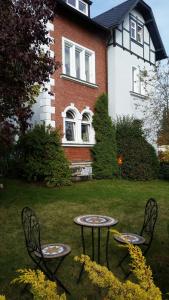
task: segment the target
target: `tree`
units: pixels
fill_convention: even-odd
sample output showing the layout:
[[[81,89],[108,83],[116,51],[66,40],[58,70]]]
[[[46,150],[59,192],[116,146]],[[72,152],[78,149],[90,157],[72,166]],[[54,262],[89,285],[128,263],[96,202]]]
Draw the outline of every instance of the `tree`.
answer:
[[[15,126],[19,125],[21,132],[25,132],[28,126],[28,121],[32,115],[31,107],[39,90],[39,85],[42,85],[49,80],[49,75],[53,73],[58,66],[54,59],[50,57],[49,52],[50,51],[44,52],[42,46],[48,46],[50,42],[50,39],[47,35],[46,23],[51,20],[54,14],[54,6],[56,1],[52,0],[0,0],[0,29],[1,27],[0,36],[0,126],[5,121],[11,121]]]
[[[141,79],[145,92],[145,98],[138,102],[137,103],[137,107],[143,114],[143,120],[148,133],[149,137],[156,141],[157,141],[157,137],[163,121],[166,117],[169,111],[169,58],[165,63],[161,62],[156,65],[151,71],[147,72],[147,69],[141,70]]]
[[[94,177],[98,179],[105,178],[112,178],[113,174],[117,174],[116,150],[115,127],[113,126],[111,118],[108,115],[108,99],[106,94],[102,94],[98,99],[95,106],[95,113],[93,119],[93,124],[95,132],[96,143],[92,150],[93,158],[93,171]]]

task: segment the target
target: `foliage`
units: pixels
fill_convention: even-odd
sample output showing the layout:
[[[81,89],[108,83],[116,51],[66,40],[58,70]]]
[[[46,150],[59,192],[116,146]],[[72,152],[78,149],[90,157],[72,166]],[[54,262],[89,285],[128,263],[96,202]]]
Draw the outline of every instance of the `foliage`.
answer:
[[[65,156],[62,148],[60,142],[60,136],[58,130],[50,130],[50,128],[45,128],[45,124],[41,125],[36,125],[33,129],[28,131],[25,135],[21,136],[18,142],[17,147],[17,156],[19,157],[20,175],[24,177],[30,181],[44,181],[49,186],[58,186],[70,184],[70,176],[71,176],[68,162]]]
[[[47,29],[46,25],[48,20],[52,19],[54,13],[55,1],[51,0],[0,0],[0,25],[1,29],[0,36],[0,109],[0,125],[6,120],[13,120],[13,124],[23,132],[27,129],[29,119],[32,115],[31,107],[35,97],[38,93],[39,89],[39,85],[41,85],[45,82],[49,81],[49,77],[59,65],[59,64],[55,62],[54,58],[50,57],[49,51],[45,52],[43,50],[51,41],[47,34]]]
[[[88,274],[89,278],[93,284],[101,288],[106,290],[106,295],[103,300],[162,300],[162,296],[160,291],[158,287],[156,287],[153,281],[152,274],[150,267],[146,266],[146,261],[142,253],[140,248],[131,244],[128,244],[128,248],[132,261],[131,265],[132,271],[135,275],[138,281],[138,284],[132,282],[128,280],[124,282],[122,282],[110,271],[105,267],[99,265],[95,262],[91,261],[89,257],[81,254],[81,257],[76,257],[75,260],[85,264],[85,270]]]
[[[146,139],[143,132],[142,125],[141,121],[128,117],[124,117],[117,120],[116,128],[117,150],[119,156],[122,156],[123,160],[123,163],[121,167],[121,175],[125,178],[137,180],[147,180],[155,178],[158,176],[159,164],[157,156],[155,150],[152,145],[149,144]]]
[[[161,123],[161,128],[158,133],[158,139],[157,141],[158,145],[169,145],[169,110],[167,110],[165,109],[163,113],[163,117]]]
[[[67,295],[63,294],[60,296],[58,295],[56,283],[45,279],[45,275],[40,270],[22,269],[21,269],[17,271],[19,275],[17,278],[12,281],[12,283],[18,283],[29,284],[31,287],[31,291],[33,295],[35,300],[66,300],[66,296]]]
[[[5,176],[8,172],[9,166],[10,156],[14,147],[14,140],[15,134],[16,132],[14,127],[13,124],[10,123],[6,121],[5,120],[2,124],[1,122],[0,131],[0,146],[0,175],[1,175]]]
[[[141,110],[143,114],[143,119],[150,137],[157,139],[158,132],[161,127],[163,120],[164,112],[169,110],[169,58],[166,63],[162,62],[158,63],[155,67],[148,71],[148,73],[146,69],[142,70],[141,75],[142,85],[144,86],[145,94],[145,98],[137,101],[136,105],[139,111]]]
[[[108,99],[106,94],[102,94],[97,100],[95,107],[95,113],[93,119],[93,124],[95,132],[96,143],[92,150],[93,160],[93,171],[94,177],[98,179],[105,178],[112,178],[113,174],[117,173],[116,150],[115,129],[112,123],[111,119],[108,115]]]
[[[169,180],[169,160],[168,162],[166,161],[161,161],[160,164],[159,177],[160,179]]]
[[[0,295],[0,300],[6,300],[6,297],[2,295]]]

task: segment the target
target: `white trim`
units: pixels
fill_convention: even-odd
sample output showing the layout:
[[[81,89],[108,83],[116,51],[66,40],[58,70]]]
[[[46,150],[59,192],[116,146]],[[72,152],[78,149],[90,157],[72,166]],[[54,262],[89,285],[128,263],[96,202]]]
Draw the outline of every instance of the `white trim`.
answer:
[[[88,15],[88,4],[82,0],[75,0],[75,6],[70,3],[68,3],[68,0],[65,0],[66,3],[70,6],[77,10],[85,15],[89,16]],[[85,5],[86,9],[86,10],[84,13],[83,11],[79,9],[79,2],[81,2]]]
[[[92,50],[83,46],[68,39],[64,37],[62,37],[62,71],[64,76],[69,76],[74,78],[77,80],[81,80],[88,83],[86,80],[85,67],[85,53],[88,53],[90,57],[89,61],[90,69],[90,80],[89,84],[94,84],[96,83],[95,58],[95,52]],[[70,74],[66,74],[65,61],[65,45],[68,45],[70,48]],[[76,74],[75,57],[75,50],[78,49],[79,49],[80,53],[80,77],[82,78],[76,78]]]
[[[74,77],[63,74],[61,74],[60,77],[61,78],[72,81],[74,81],[83,85],[85,85],[93,88],[97,88],[100,87],[96,84],[92,84],[92,83],[81,80]]]
[[[61,115],[63,119],[63,134],[62,143],[63,145],[74,146],[76,147],[81,145],[87,147],[91,145],[91,146],[95,144],[95,134],[94,129],[92,125],[92,121],[93,113],[90,109],[89,107],[85,107],[81,113],[78,110],[74,105],[74,103],[71,103],[70,105],[65,108],[65,109],[61,114]],[[75,123],[75,127],[74,134],[75,140],[73,141],[68,141],[66,138],[66,129],[65,125],[66,121],[70,121],[66,118],[66,114],[69,110],[73,111],[75,116],[75,118],[71,121]],[[87,123],[89,126],[89,141],[86,142],[82,140],[81,134],[82,118],[82,117],[84,113],[87,113],[89,117],[89,121]]]

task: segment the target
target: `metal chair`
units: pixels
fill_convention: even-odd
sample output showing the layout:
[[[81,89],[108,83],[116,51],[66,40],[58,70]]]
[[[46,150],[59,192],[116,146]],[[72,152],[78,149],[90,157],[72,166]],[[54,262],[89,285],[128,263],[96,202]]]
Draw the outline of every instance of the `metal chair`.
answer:
[[[152,198],[149,198],[147,202],[145,208],[144,220],[142,228],[139,235],[131,233],[123,233],[119,235],[121,236],[115,235],[114,234],[114,239],[118,242],[122,243],[126,243],[128,242],[143,247],[142,251],[144,256],[146,255],[151,246],[154,234],[154,230],[158,215],[158,206],[156,200]],[[126,274],[125,279],[129,276],[131,272],[127,273],[127,275],[122,265],[125,260],[129,255],[129,253],[127,253],[120,261],[118,264],[118,267],[121,267],[123,271]],[[131,240],[126,239],[126,237],[130,237],[131,235]]]
[[[67,293],[70,294],[70,293],[67,289],[62,283],[57,276],[56,273],[64,259],[71,251],[71,249],[68,245],[64,244],[49,244],[41,245],[40,228],[38,220],[33,210],[28,207],[23,208],[21,216],[24,233],[27,250],[29,255],[35,264],[37,268],[38,268],[47,276],[49,280],[54,281]],[[59,259],[59,261],[54,268],[54,259]]]

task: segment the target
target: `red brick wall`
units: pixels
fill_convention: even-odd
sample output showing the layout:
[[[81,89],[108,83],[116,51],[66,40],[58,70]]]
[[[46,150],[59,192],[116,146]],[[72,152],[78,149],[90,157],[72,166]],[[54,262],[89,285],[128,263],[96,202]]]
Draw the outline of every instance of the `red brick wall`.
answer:
[[[102,93],[107,91],[106,80],[107,73],[106,66],[106,43],[105,39],[101,35],[99,31],[87,29],[87,26],[85,27],[74,21],[67,18],[60,14],[55,17],[54,22],[54,26],[55,30],[52,34],[55,40],[55,44],[53,46],[56,56],[56,60],[62,62],[62,37],[68,38],[74,42],[79,44],[94,51],[95,51],[96,61],[96,83],[98,86],[98,88],[94,88],[75,82],[69,81],[59,77],[62,72],[62,67],[54,73],[55,83],[54,91],[55,95],[55,101],[52,102],[55,107],[55,114],[52,119],[56,121],[56,126],[61,128],[61,133],[63,129],[63,120],[61,114],[70,103],[74,103],[75,107],[81,112],[88,105],[93,112],[95,102],[98,96]],[[88,148],[84,148],[66,147],[65,150],[66,154],[71,161],[79,160],[80,161],[91,160],[90,152]]]
[[[82,147],[66,147],[64,148],[65,152],[65,153],[68,159],[69,160],[73,162],[90,161],[92,160],[91,155],[91,153],[90,148]]]

